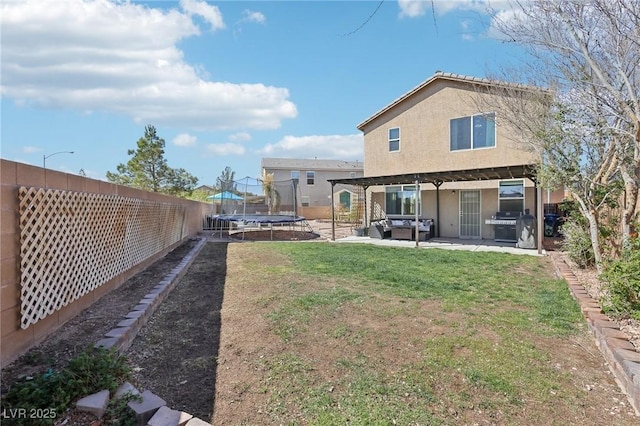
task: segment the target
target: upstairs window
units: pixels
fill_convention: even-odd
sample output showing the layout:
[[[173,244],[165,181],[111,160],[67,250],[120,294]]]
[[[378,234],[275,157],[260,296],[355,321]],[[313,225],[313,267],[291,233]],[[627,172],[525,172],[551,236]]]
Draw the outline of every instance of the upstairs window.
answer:
[[[393,152],[401,150],[400,149],[400,128],[390,128],[388,132],[389,152]]]
[[[300,177],[300,172],[298,171],[291,171],[291,179],[294,181],[298,182]]]
[[[313,171],[307,171],[306,174],[306,181],[307,185],[314,185],[315,181],[315,172]]]
[[[495,127],[495,113],[487,113],[453,119],[450,120],[450,150],[453,151],[485,148],[494,147],[496,142]]]

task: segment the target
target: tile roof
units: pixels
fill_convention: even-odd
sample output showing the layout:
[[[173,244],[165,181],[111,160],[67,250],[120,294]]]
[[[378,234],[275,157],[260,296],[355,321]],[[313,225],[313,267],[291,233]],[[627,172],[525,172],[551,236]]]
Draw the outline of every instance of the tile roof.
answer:
[[[329,160],[325,159],[311,159],[289,158],[262,158],[262,168],[271,169],[285,169],[289,170],[293,169],[314,170],[339,170],[362,171],[364,170],[364,163],[360,161]]]
[[[386,106],[372,115],[357,126],[358,129],[362,131],[367,124],[391,109],[427,86],[438,80],[446,80],[486,86],[505,87],[519,88],[525,90],[535,90],[535,87],[521,84],[494,80],[452,73],[445,73],[441,71],[436,71],[436,73]]]

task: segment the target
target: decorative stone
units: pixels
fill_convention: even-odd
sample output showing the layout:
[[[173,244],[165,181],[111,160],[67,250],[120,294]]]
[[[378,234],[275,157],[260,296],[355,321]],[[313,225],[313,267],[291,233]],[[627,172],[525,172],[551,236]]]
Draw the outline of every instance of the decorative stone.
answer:
[[[92,414],[101,419],[105,412],[109,402],[109,390],[104,390],[97,393],[82,398],[76,402],[76,408],[80,411],[87,412]]]
[[[128,406],[134,411],[137,424],[141,426],[146,425],[147,423],[160,407],[166,405],[165,401],[146,389],[141,395],[142,399],[141,401],[129,401]]]
[[[134,386],[129,382],[125,382],[118,387],[113,398],[118,399],[122,397],[127,393],[135,395],[140,395],[140,391]]]
[[[183,425],[193,418],[193,416],[187,413],[171,409],[166,406],[161,406],[158,410],[149,421],[147,426],[176,426]]]

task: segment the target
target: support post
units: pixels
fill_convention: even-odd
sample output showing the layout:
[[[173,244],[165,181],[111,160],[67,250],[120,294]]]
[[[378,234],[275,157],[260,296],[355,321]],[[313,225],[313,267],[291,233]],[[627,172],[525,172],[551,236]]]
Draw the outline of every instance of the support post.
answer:
[[[416,178],[415,183],[416,194],[415,199],[415,208],[414,206],[415,214],[415,246],[419,248],[419,203],[420,187],[419,182]]]
[[[364,222],[363,225],[366,230],[370,225],[370,215],[367,214],[367,192],[368,186],[364,185],[362,187],[363,191],[363,195],[364,201],[363,200],[364,215],[364,219],[363,217]]]
[[[433,183],[436,188],[436,229],[435,229],[437,238],[438,237],[440,237],[440,204],[439,189],[442,184],[442,182],[435,182]]]
[[[536,204],[537,226],[537,246],[538,254],[541,255],[542,253],[542,247],[544,230],[543,221],[543,214],[542,193],[542,189],[537,182],[535,183],[536,189]]]
[[[331,202],[331,221],[332,227],[331,240],[335,242],[335,217],[334,196],[334,191],[335,183],[331,181],[331,192],[330,196]]]

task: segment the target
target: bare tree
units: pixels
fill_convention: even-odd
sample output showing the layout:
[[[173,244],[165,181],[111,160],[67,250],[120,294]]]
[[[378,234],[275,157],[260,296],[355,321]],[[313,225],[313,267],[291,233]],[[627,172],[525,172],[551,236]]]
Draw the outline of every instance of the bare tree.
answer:
[[[520,69],[519,81],[545,88],[541,91],[520,91],[504,98],[500,116],[522,131],[522,135],[539,154],[542,160],[541,176],[547,186],[554,184],[565,186],[578,203],[581,212],[589,222],[592,244],[598,270],[602,271],[602,252],[598,230],[602,207],[621,199],[619,238],[626,245],[640,214],[638,191],[640,179],[640,27],[640,3],[636,0],[571,0],[559,2],[542,0],[512,3],[512,11],[495,13],[494,27],[510,42],[521,44],[533,59]]]

